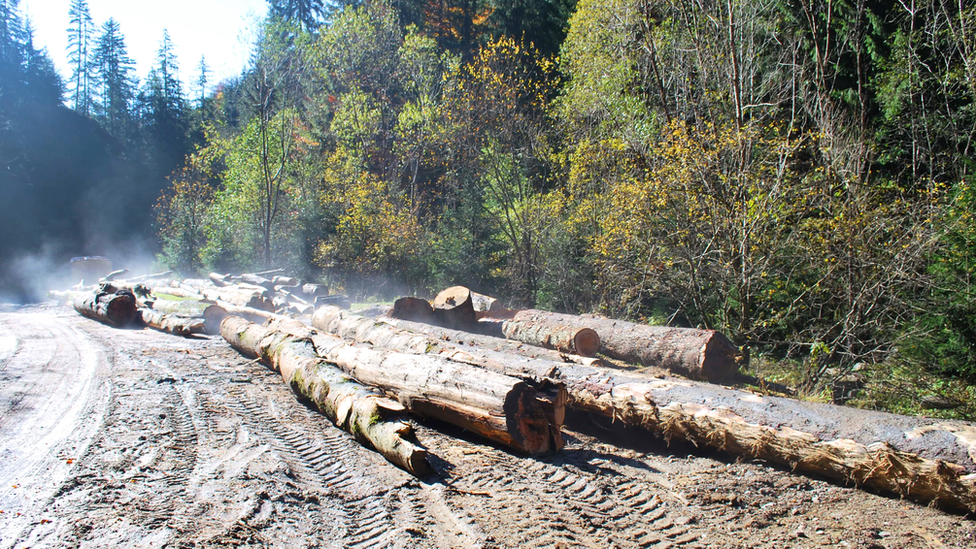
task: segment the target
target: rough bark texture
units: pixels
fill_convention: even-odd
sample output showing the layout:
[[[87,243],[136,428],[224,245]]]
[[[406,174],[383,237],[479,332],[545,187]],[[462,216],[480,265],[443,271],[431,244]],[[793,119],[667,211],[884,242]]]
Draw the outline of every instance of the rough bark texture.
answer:
[[[83,292],[67,292],[68,295],[61,297],[67,302],[78,312],[84,316],[116,327],[123,327],[131,325],[137,319],[137,305],[135,295],[130,291],[125,289],[116,291],[107,285],[102,285],[93,291]],[[105,290],[114,290],[110,292]]]
[[[316,356],[314,345],[310,339],[297,337],[287,333],[274,331],[237,317],[228,317],[221,325],[221,333],[233,347],[246,356],[258,358],[279,372],[295,393],[309,400],[338,427],[354,435],[358,441],[376,450],[392,463],[417,476],[424,476],[430,472],[426,451],[415,443],[412,426],[400,417],[404,409],[402,405],[354,381],[326,361]]]
[[[147,308],[139,308],[138,312],[140,319],[145,325],[153,329],[176,335],[185,336],[197,333],[206,333],[206,321],[201,317],[185,317],[174,314],[166,314],[156,310]]]
[[[482,349],[505,353],[511,353],[528,358],[547,360],[558,363],[566,362],[589,366],[611,368],[615,366],[600,358],[583,356],[561,352],[500,337],[444,328],[426,323],[404,320],[394,317],[378,315],[377,321],[382,322],[409,332],[426,335],[438,340],[451,343],[465,350]]]
[[[433,321],[433,309],[428,301],[424,299],[415,297],[401,297],[394,302],[394,306],[390,314],[393,318],[431,324]]]
[[[925,419],[759,395],[692,381],[650,378],[606,369],[527,358],[519,359],[483,349],[483,337],[406,321],[393,321],[398,328],[425,330],[423,335],[393,329],[383,336],[379,322],[362,319],[356,324],[347,312],[345,320],[318,310],[316,317],[320,322],[328,318],[330,327],[341,329],[346,337],[370,337],[374,345],[400,345],[415,352],[433,352],[514,376],[520,376],[539,381],[555,379],[566,385],[569,409],[605,417],[606,424],[641,428],[665,441],[685,443],[742,458],[765,460],[806,473],[968,512],[976,512],[976,426],[971,423]]]
[[[477,330],[486,334],[513,340],[566,353],[589,357],[595,355],[600,349],[601,345],[600,336],[593,329],[576,326],[562,326],[544,323],[510,320],[498,320],[486,318],[478,321]]]
[[[563,446],[561,431],[565,403],[554,402],[532,384],[509,376],[434,356],[371,349],[351,344],[336,336],[315,333],[300,323],[286,321],[269,323],[273,327],[301,334],[306,330],[310,333],[319,355],[334,363],[355,379],[397,395],[400,402],[412,412],[451,423],[520,452],[531,455],[557,450]]]
[[[536,310],[524,310],[516,313],[514,320],[561,326],[571,325],[590,328],[599,334],[603,354],[640,365],[661,367],[692,379],[716,382],[729,382],[735,378],[738,368],[736,360],[737,349],[725,336],[716,331],[681,328],[655,327],[624,321],[554,313]]]

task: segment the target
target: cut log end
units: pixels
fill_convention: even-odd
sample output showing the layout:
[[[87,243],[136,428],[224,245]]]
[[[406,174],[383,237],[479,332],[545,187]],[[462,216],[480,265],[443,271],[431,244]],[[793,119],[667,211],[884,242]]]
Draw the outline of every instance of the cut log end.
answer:
[[[596,331],[589,328],[581,328],[575,335],[573,339],[576,354],[586,357],[594,356],[600,349],[600,338]]]
[[[553,408],[553,404],[546,399],[539,399],[536,390],[523,383],[519,383],[513,387],[506,400],[504,406],[508,424],[508,430],[521,450],[531,455],[542,454],[556,449],[553,444],[554,440],[561,443],[561,436],[558,431],[553,434],[550,422],[552,418],[546,416],[546,408]]]

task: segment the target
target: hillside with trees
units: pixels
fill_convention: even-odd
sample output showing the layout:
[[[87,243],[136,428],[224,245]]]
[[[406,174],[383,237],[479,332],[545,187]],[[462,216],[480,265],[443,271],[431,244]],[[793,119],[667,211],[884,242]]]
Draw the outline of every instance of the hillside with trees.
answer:
[[[206,62],[201,60],[195,100],[183,89],[169,37],[163,37],[155,68],[144,83],[135,82],[117,22],[92,23],[84,0],[72,2],[72,74],[60,81],[45,53],[33,49],[29,27],[16,14],[16,2],[5,2],[0,51],[5,88],[0,98],[0,158],[13,185],[0,184],[0,200],[40,223],[36,229],[6,218],[2,246],[26,250],[52,237],[82,238],[81,219],[97,219],[98,235],[158,241],[158,262],[185,274],[283,268],[361,299],[430,294],[457,283],[504,299],[508,304],[716,329],[750,352],[754,373],[798,387],[807,395],[877,408],[950,417],[976,418],[976,304],[972,276],[976,260],[972,163],[976,118],[976,5],[970,1],[771,0],[767,1],[525,0],[310,2],[271,0],[248,68],[239,77],[208,88]],[[42,185],[58,191],[43,198],[46,216],[30,210]],[[98,208],[100,217],[81,216],[86,207]]]

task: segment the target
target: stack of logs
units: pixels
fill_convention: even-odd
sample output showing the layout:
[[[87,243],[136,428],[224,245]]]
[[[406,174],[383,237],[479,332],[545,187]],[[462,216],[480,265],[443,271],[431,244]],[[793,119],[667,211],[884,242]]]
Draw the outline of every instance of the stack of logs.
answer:
[[[99,284],[90,287],[80,286],[68,291],[53,291],[48,294],[63,304],[70,305],[85,316],[119,327],[135,324],[182,336],[193,334],[218,334],[221,321],[230,313],[260,322],[280,316],[309,318],[316,306],[333,305],[348,308],[350,304],[347,295],[331,295],[324,284],[306,283],[296,278],[278,275],[270,272],[232,276],[227,274],[211,273],[207,279],[177,279],[169,272],[122,280],[114,280],[113,273],[100,280]]]
[[[416,298],[400,298],[386,315],[367,318],[327,304],[316,309],[309,324],[242,300],[255,298],[247,280],[213,275],[209,280],[156,283],[146,292],[146,281],[109,282],[92,291],[69,296],[78,312],[116,326],[125,323],[115,315],[116,301],[151,304],[149,310],[163,312],[156,305],[160,292],[182,297],[194,307],[210,304],[225,308],[219,332],[240,353],[258,359],[281,374],[283,381],[337,425],[402,468],[422,477],[430,471],[425,452],[406,419],[408,413],[450,423],[524,455],[561,450],[563,424],[597,423],[609,430],[635,430],[668,443],[680,443],[742,459],[760,459],[801,472],[966,512],[976,512],[976,426],[970,423],[915,418],[756,394],[717,385],[736,381],[741,360],[730,340],[715,331],[656,327],[603,318],[501,308],[498,301],[461,287],[448,288],[431,302]],[[639,369],[619,369],[619,361],[669,370],[684,377],[650,375]]]

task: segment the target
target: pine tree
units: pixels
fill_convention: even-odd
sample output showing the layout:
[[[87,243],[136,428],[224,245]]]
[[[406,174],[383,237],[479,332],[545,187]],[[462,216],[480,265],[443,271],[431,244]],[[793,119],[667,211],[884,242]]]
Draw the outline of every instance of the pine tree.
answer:
[[[70,25],[68,29],[69,36],[68,45],[68,58],[72,71],[71,79],[69,83],[69,94],[75,110],[87,116],[91,114],[92,106],[92,54],[94,39],[94,26],[86,0],[72,0],[69,10]]]
[[[272,14],[286,20],[291,20],[296,22],[302,26],[305,30],[315,30],[320,26],[323,20],[327,15],[327,10],[322,0],[269,0],[271,11]]]
[[[206,88],[209,81],[210,69],[205,60],[205,56],[202,56],[198,65],[198,76],[196,82],[199,92],[198,101],[199,99],[199,108],[203,108],[206,95]]]
[[[18,82],[21,62],[21,40],[22,26],[18,11],[19,0],[0,0],[0,96],[10,92],[10,83]]]
[[[110,18],[103,26],[94,51],[93,64],[97,82],[97,94],[98,98],[97,117],[111,134],[117,137],[122,137],[129,126],[135,83],[132,76],[134,61],[128,57],[124,37],[120,30],[120,25],[114,18]]]
[[[181,83],[178,77],[178,63],[168,31],[164,31],[164,35],[157,54],[156,65],[151,69],[143,90],[140,96],[142,120],[156,166],[155,173],[167,175],[180,165],[189,149],[188,134],[189,122],[186,112],[186,102]]]
[[[61,104],[63,92],[63,84],[46,49],[37,50],[34,45],[34,28],[29,18],[24,25],[24,32],[25,40],[23,50],[24,63],[23,68],[23,79],[25,95],[32,101],[52,106]]]

